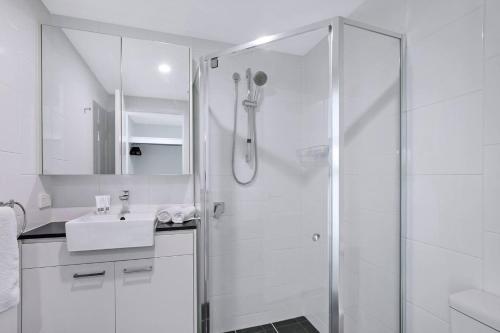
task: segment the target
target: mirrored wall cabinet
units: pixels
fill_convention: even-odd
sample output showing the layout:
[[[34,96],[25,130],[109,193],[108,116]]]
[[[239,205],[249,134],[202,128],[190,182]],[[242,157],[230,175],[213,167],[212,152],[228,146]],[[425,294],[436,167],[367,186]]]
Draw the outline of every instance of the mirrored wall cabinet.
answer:
[[[177,175],[191,173],[192,110],[191,95],[191,55],[188,47],[155,41],[135,39],[44,25],[42,29],[42,172],[46,175],[80,175],[103,174]]]

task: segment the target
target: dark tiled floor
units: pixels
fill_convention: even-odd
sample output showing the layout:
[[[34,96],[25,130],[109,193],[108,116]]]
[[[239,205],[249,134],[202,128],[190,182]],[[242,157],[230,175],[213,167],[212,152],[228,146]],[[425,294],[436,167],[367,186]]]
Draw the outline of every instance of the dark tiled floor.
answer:
[[[305,317],[299,317],[291,319],[274,323],[273,324],[279,333],[320,333]]]
[[[309,321],[304,317],[295,318],[277,322],[270,324],[243,329],[229,332],[225,333],[277,333],[319,333]]]

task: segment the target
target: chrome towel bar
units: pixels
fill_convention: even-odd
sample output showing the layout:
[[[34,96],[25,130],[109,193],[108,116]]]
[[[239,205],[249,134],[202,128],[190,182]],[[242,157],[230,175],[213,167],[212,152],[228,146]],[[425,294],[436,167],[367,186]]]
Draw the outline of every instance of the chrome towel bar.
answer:
[[[23,216],[23,221],[22,225],[21,234],[25,231],[26,227],[27,220],[26,219],[26,211],[23,205],[19,202],[12,199],[6,202],[1,202],[0,200],[0,207],[9,207],[13,209],[15,209],[15,206],[17,206],[22,210]]]

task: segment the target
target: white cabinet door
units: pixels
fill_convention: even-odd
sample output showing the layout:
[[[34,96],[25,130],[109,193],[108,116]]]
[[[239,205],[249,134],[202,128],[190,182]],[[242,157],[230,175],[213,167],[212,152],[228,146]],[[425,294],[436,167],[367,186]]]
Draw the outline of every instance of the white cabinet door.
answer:
[[[195,332],[194,303],[194,264],[192,255],[177,256],[115,262],[116,290],[116,317],[117,333],[136,333],[140,332],[155,333],[191,333]]]
[[[114,282],[114,263],[103,263],[101,264],[90,264],[24,269],[22,273],[23,292],[22,297],[22,333],[88,333],[92,332],[107,333],[115,333],[115,305]]]

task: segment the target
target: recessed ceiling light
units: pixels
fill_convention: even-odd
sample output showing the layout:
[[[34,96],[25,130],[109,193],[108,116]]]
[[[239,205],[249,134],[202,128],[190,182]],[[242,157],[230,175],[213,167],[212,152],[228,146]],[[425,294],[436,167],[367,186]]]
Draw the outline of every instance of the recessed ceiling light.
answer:
[[[167,74],[168,73],[171,71],[171,67],[169,65],[165,64],[160,64],[158,67],[158,71],[163,74]]]
[[[269,35],[264,35],[266,36],[262,36],[256,39],[254,42],[258,44],[263,44],[269,42],[273,39],[273,37]]]

